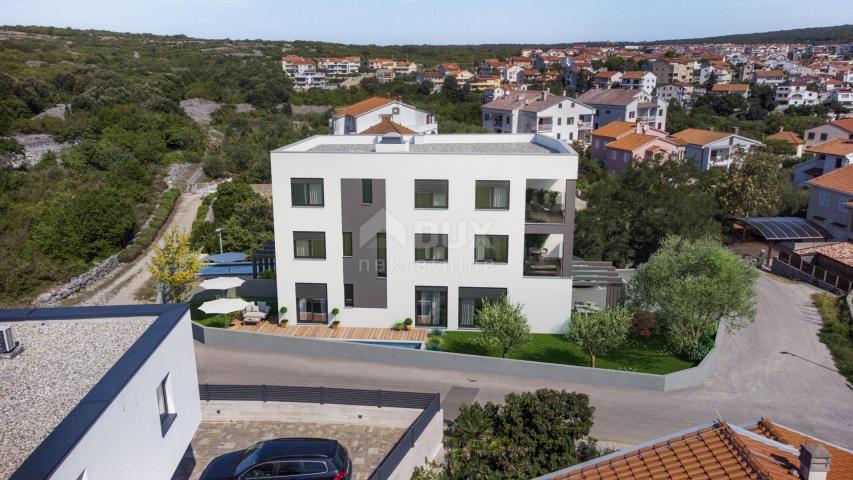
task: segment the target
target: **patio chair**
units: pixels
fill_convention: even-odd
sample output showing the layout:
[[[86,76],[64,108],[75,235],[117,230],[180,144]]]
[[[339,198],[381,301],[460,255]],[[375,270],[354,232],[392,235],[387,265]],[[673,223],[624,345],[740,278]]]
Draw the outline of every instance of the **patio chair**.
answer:
[[[252,325],[257,324],[262,320],[265,319],[268,313],[263,312],[254,304],[249,304],[244,310],[242,314],[243,323]]]

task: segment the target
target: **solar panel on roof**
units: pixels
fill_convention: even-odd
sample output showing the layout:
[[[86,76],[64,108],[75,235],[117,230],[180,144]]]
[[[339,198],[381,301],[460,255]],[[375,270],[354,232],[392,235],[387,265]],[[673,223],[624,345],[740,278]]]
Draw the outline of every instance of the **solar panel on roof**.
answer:
[[[756,230],[768,241],[787,240],[822,240],[829,238],[829,234],[820,227],[812,223],[805,219],[797,217],[746,217],[743,218],[734,219]]]

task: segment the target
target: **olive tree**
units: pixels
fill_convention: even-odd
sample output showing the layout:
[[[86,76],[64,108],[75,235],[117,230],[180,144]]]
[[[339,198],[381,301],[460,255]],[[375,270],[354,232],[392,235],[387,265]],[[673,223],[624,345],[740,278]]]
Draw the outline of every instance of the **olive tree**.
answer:
[[[475,316],[475,322],[481,329],[481,337],[485,343],[495,345],[500,348],[502,358],[506,358],[509,351],[516,346],[526,343],[530,338],[530,328],[522,305],[510,303],[509,297],[505,296],[495,302],[485,302]]]
[[[573,310],[567,336],[570,340],[585,349],[589,354],[592,368],[595,368],[596,357],[622,345],[625,341],[629,332],[632,316],[629,310],[623,307],[609,308],[591,311]]]
[[[656,314],[658,325],[673,348],[686,353],[702,348],[702,341],[716,333],[718,322],[722,321],[730,331],[743,327],[755,318],[754,298],[756,293],[756,284],[759,274],[756,269],[715,240],[705,238],[692,241],[673,236],[666,238],[660,249],[644,264],[639,267],[629,284],[629,297],[631,302],[638,307]]]

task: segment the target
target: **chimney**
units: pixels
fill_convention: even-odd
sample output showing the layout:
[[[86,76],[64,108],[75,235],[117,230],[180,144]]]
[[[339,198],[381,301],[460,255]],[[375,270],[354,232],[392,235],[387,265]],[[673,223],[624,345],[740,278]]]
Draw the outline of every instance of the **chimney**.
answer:
[[[732,133],[736,135],[739,134],[739,127],[733,127],[732,129]]]
[[[829,451],[823,446],[819,444],[803,444],[800,449],[799,456],[800,464],[798,472],[801,480],[826,480],[830,469],[831,455]]]
[[[562,90],[561,95],[561,96],[565,97],[567,96],[567,92],[566,90]]]
[[[549,93],[549,91],[547,88],[541,92],[540,95],[540,100],[546,100]]]

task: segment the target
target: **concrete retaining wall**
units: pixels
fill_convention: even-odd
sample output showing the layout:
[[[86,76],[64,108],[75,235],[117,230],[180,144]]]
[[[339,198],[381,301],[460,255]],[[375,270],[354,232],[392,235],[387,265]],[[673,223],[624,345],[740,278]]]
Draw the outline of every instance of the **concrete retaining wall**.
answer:
[[[397,467],[388,478],[391,480],[410,480],[413,472],[415,468],[437,459],[443,448],[443,411],[439,411],[433,418]]]
[[[309,418],[312,422],[357,425],[407,429],[421,413],[421,409],[414,409],[390,407],[376,407],[348,405],[269,401],[269,402],[250,401],[201,401],[202,421],[265,421],[288,422],[304,422]]]
[[[586,384],[659,391],[669,391],[701,385],[716,367],[720,349],[725,337],[724,327],[718,329],[717,344],[700,364],[696,367],[665,375],[641,373],[518,360],[513,360],[453,353],[375,346],[344,342],[219,329],[193,324],[194,340],[207,345],[248,350],[256,350],[325,357],[342,358],[351,360],[425,368],[538,378],[549,380],[574,382]]]

